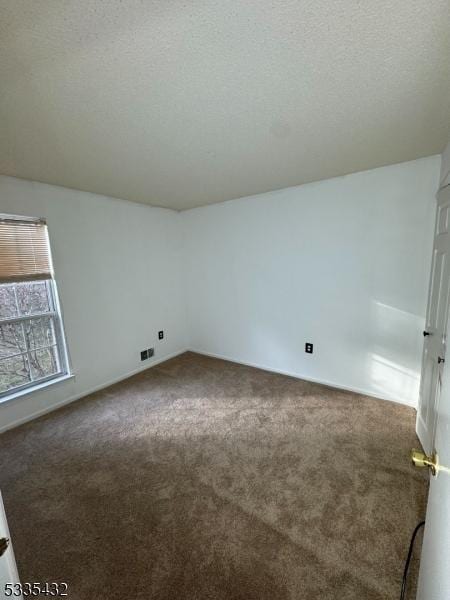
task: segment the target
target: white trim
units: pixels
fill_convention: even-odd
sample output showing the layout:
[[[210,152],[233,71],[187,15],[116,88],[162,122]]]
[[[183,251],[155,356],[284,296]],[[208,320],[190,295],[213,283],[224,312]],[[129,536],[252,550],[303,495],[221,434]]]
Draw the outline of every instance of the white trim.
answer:
[[[35,385],[24,387],[15,391],[14,390],[9,394],[0,397],[0,406],[4,404],[17,398],[22,397],[26,395],[32,394],[52,385],[66,381],[67,380],[72,379],[76,376],[71,373],[58,376],[52,376],[46,379],[40,383],[39,382]]]
[[[127,379],[137,374],[188,351],[189,350],[185,348],[155,360],[150,364],[138,368],[132,371],[82,392],[61,401],[39,410],[29,415],[20,418],[0,428],[0,434],[10,429],[12,429],[25,423],[39,417],[51,412],[65,405],[73,402],[100,390],[108,387],[123,380]],[[72,375],[67,377],[67,379],[73,378],[76,376]]]
[[[26,315],[22,315],[17,317],[9,317],[0,319],[2,325],[7,324],[5,325],[18,323],[26,321],[30,321],[35,319],[50,318],[57,318],[58,316],[57,311],[46,311],[48,312],[30,314]],[[29,282],[17,282],[20,283],[36,283],[34,280]],[[10,285],[15,285],[13,284],[7,284]]]
[[[404,399],[378,395],[371,391],[366,389],[342,385],[326,380],[308,377],[291,371],[277,369],[264,365],[239,360],[222,355],[194,349],[190,348],[189,351],[194,353],[235,363],[259,369],[266,371],[284,375],[314,383],[323,385],[345,391],[352,392],[362,395],[368,396],[380,400],[392,402],[403,405],[408,406],[417,410],[417,406],[414,402],[410,402]]]

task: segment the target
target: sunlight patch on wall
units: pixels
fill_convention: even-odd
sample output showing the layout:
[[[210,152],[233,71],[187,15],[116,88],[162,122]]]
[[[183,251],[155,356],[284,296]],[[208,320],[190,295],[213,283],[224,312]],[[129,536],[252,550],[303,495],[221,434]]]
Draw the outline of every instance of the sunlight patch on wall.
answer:
[[[411,404],[417,404],[419,392],[421,369],[421,356],[422,332],[424,325],[424,318],[415,314],[378,301],[373,300],[371,306],[371,329],[372,337],[371,341],[372,351],[369,356],[369,373],[373,386],[381,395],[402,400]]]

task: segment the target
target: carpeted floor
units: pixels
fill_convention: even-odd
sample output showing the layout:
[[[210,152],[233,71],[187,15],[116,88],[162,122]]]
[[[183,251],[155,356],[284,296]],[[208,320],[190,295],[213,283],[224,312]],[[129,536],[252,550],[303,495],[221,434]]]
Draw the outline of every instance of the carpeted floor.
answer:
[[[66,581],[69,585],[69,600],[289,600],[386,600],[398,598],[404,561],[412,529],[425,514],[426,478],[409,466],[408,451],[418,443],[414,431],[414,411],[406,407],[194,354],[187,353],[0,436],[0,482],[22,581]]]

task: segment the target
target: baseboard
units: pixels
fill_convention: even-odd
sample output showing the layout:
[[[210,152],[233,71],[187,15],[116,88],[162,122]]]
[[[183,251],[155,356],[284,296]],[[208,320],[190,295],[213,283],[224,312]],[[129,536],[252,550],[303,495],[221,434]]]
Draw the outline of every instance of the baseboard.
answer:
[[[93,387],[87,390],[44,408],[16,420],[4,426],[0,427],[0,434],[53,411],[102,389],[104,389],[119,382],[127,379],[137,374],[145,371],[184,353],[188,351],[188,349],[182,349],[153,361],[151,364],[136,369],[106,382]]]
[[[353,392],[358,394],[372,397],[381,400],[392,402],[403,405],[408,406],[417,410],[417,404],[403,399],[378,395],[371,391],[360,388],[349,386],[344,386],[328,380],[314,378],[286,370],[275,369],[269,366],[256,363],[243,361],[223,355],[203,351],[198,349],[190,348],[189,351],[198,354],[227,361],[234,363],[252,367],[266,371],[289,376],[294,378],[301,379],[306,381],[323,385],[344,391]]]

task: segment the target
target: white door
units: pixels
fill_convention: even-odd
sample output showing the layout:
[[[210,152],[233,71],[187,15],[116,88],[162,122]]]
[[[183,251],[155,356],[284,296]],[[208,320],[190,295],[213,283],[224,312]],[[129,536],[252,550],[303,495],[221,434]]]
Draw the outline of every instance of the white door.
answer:
[[[0,539],[5,538],[9,540],[8,546],[5,552],[0,557],[0,598],[1,600],[12,597],[5,594],[5,587],[8,583],[10,584],[19,583],[18,575],[7,523],[2,498],[0,492]],[[21,594],[15,595],[14,593],[13,598],[22,598]],[[18,591],[14,587],[14,592]]]
[[[431,476],[420,568],[417,600],[450,600],[450,366],[438,360],[445,357],[446,341],[450,333],[450,325],[448,317],[449,287],[450,237],[449,233],[450,221],[450,185],[440,191],[438,195],[438,208],[426,329],[431,334],[425,338],[420,403],[417,422],[417,432],[427,453],[437,452],[439,467],[436,477]]]
[[[439,400],[441,384],[441,376],[445,357],[447,336],[446,331],[449,307],[450,273],[450,185],[439,191],[437,198],[438,202],[429,295],[424,337],[424,342],[419,407],[417,418],[417,434],[426,452],[430,454],[433,450],[436,422],[436,412]]]
[[[450,365],[446,364],[443,368],[440,397],[435,409],[436,416],[434,446],[437,453],[440,466],[436,477],[431,476],[420,568],[417,600],[450,600],[450,594]],[[450,327],[446,333],[450,335]]]

